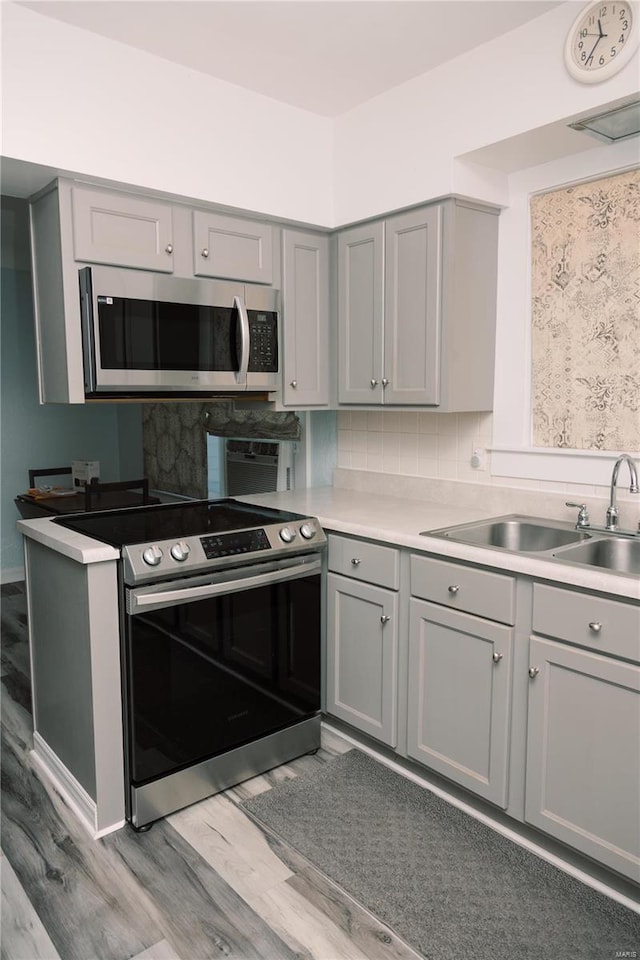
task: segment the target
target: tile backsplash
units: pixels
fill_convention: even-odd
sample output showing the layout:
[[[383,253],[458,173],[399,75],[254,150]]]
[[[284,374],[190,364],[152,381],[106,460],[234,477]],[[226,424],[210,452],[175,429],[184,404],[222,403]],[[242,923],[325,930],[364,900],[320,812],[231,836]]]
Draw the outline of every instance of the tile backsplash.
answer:
[[[423,411],[397,412],[389,410],[373,411],[341,411],[338,415],[337,468],[389,475],[470,482],[474,484],[563,493],[572,498],[609,498],[609,488],[595,485],[508,478],[492,474],[491,463],[492,413],[467,413],[449,414]],[[618,500],[629,499],[635,508],[639,498],[629,494],[623,476],[618,491]],[[482,468],[476,469],[470,464],[474,449],[482,450]]]
[[[375,412],[355,411],[339,411],[338,416],[338,466],[384,473],[394,473],[414,476],[482,481],[489,477],[490,457],[488,451],[484,458],[484,470],[473,469],[471,459],[474,448],[486,450],[490,443],[492,431],[492,413],[449,414],[426,412],[396,412],[384,410]]]

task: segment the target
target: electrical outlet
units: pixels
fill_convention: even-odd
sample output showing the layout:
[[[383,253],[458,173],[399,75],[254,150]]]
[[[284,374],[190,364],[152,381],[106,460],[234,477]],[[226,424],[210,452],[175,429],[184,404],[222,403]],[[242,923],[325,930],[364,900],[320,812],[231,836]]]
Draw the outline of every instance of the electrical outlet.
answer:
[[[473,469],[480,471],[484,471],[486,468],[485,464],[486,462],[486,450],[483,448],[477,447],[473,449],[470,464]]]

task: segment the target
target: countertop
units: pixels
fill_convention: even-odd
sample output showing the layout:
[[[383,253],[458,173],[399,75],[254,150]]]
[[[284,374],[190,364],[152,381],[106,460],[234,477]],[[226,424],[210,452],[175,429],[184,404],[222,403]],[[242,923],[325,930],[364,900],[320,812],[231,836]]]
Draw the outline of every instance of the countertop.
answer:
[[[463,560],[496,568],[640,601],[640,578],[629,575],[619,575],[604,569],[563,562],[534,554],[519,554],[420,535],[421,531],[438,529],[495,517],[496,513],[453,504],[431,503],[425,500],[414,500],[328,486],[275,493],[237,497],[246,501],[317,517],[325,529],[383,542],[448,558]]]
[[[399,546],[448,558],[463,560],[499,569],[640,601],[640,578],[629,575],[618,575],[603,569],[562,562],[533,554],[519,554],[420,535],[420,532],[495,517],[495,511],[489,512],[477,508],[409,499],[327,486],[275,493],[241,496],[236,499],[317,517],[325,529]],[[52,519],[18,520],[19,532],[81,563],[91,563],[118,560],[119,550],[53,523]]]

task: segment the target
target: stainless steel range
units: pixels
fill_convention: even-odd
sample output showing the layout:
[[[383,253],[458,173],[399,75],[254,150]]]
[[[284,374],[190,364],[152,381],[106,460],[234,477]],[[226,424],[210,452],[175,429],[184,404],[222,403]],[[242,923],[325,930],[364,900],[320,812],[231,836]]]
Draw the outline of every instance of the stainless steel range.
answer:
[[[128,818],[137,830],[165,815],[320,746],[321,553],[327,541],[317,519],[228,499],[215,501],[194,501],[56,518],[57,523],[121,549],[120,590],[121,649]]]

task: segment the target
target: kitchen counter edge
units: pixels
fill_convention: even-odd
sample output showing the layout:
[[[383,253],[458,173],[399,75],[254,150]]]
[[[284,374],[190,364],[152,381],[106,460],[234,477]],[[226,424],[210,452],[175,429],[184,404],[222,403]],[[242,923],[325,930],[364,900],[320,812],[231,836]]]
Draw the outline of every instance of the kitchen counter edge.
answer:
[[[640,578],[615,573],[602,568],[575,565],[529,553],[517,554],[421,535],[419,532],[494,518],[496,514],[476,508],[418,500],[411,500],[333,487],[313,487],[299,490],[237,497],[237,499],[317,517],[324,529],[384,543],[453,560],[460,560],[513,573],[626,598],[640,602]]]

